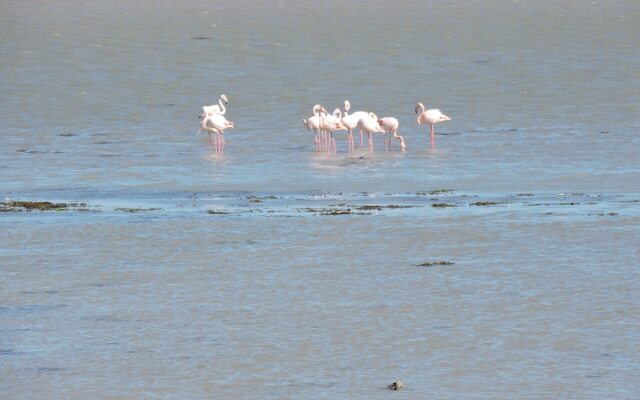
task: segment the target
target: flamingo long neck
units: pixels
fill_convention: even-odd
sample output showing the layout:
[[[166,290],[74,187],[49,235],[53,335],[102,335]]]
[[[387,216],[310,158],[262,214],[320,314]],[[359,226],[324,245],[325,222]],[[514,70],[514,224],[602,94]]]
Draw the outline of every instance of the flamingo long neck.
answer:
[[[222,98],[219,98],[219,105],[221,112],[220,110],[220,115],[224,115],[226,111],[226,109],[223,102]]]

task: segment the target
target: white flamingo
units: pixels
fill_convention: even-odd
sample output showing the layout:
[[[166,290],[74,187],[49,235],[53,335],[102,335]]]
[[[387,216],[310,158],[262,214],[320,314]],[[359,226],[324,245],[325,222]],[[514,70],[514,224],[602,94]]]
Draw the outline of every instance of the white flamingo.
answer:
[[[223,115],[215,114],[213,115],[208,115],[201,119],[200,128],[198,131],[198,134],[203,130],[207,131],[209,135],[209,142],[211,142],[211,135],[213,132],[214,136],[215,146],[216,152],[223,153],[224,149],[225,141],[223,136],[225,128],[235,128],[235,123],[226,119]]]
[[[368,133],[368,145],[370,150],[373,150],[373,144],[372,133],[378,132],[381,133],[385,133],[385,130],[380,126],[378,117],[375,113],[371,112],[367,116],[360,119],[357,124],[358,128]]]
[[[341,122],[342,116],[340,109],[336,108],[331,115],[320,115],[321,130],[327,134],[328,134],[327,140],[327,150],[331,152],[331,148],[333,145],[333,152],[336,153],[336,145],[335,140],[333,136],[333,132],[341,130],[348,130]]]
[[[315,139],[316,151],[320,151],[322,146],[320,137],[321,131],[321,113],[326,116],[327,112],[320,104],[315,104],[312,110],[313,115],[308,119],[303,119],[303,123],[307,128],[309,130],[313,130],[315,134]]]
[[[351,106],[349,101],[345,99],[344,106],[344,115],[342,119],[343,125],[347,128],[349,136],[351,137],[351,141],[353,141],[352,134],[352,130],[356,128],[358,124],[358,121],[362,118],[368,117],[370,113],[363,111],[359,111],[349,114],[349,111]],[[360,147],[364,146],[363,145],[363,132],[364,131],[360,130]]]
[[[444,114],[438,109],[425,109],[425,107],[421,102],[416,105],[415,111],[418,115],[417,121],[417,125],[430,124],[431,143],[433,147],[435,143],[434,128],[435,124],[451,120],[448,116]]]
[[[384,117],[380,119],[379,118],[378,122],[380,126],[385,132],[385,150],[387,146],[391,147],[391,137],[387,138],[387,134],[392,134],[394,138],[400,142],[400,148],[403,153],[406,147],[405,146],[404,138],[396,133],[400,124],[397,119],[392,117]]]
[[[204,118],[204,116],[217,114],[220,115],[224,115],[226,112],[225,104],[229,103],[227,97],[225,94],[221,94],[217,105],[203,106],[203,112],[200,118]]]

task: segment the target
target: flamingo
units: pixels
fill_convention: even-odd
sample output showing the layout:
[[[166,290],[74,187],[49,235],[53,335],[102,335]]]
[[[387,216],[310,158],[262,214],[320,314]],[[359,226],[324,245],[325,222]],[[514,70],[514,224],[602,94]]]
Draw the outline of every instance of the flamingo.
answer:
[[[418,115],[417,121],[417,125],[430,124],[431,128],[430,132],[431,134],[431,143],[433,147],[435,143],[434,129],[434,125],[441,122],[449,121],[452,120],[438,109],[428,109],[427,111],[422,103],[418,103],[416,106],[415,111]]]
[[[303,119],[303,123],[307,128],[309,130],[313,130],[315,133],[315,137],[316,151],[319,151],[322,147],[320,139],[321,123],[321,113],[325,115],[327,114],[326,110],[319,104],[315,104],[312,110],[313,116],[308,119]]]
[[[201,118],[204,118],[205,115],[212,115],[216,114],[220,115],[224,115],[226,112],[225,104],[227,104],[228,100],[225,94],[221,94],[219,100],[218,105],[203,106],[203,113],[201,114]]]
[[[208,115],[201,119],[200,128],[198,131],[198,135],[203,129],[207,131],[209,135],[209,141],[211,144],[211,134],[213,133],[215,136],[214,140],[216,152],[223,153],[224,149],[225,141],[223,136],[225,128],[235,128],[235,123],[226,119],[223,115],[215,114],[213,115]]]
[[[333,131],[346,130],[348,129],[341,122],[342,118],[342,114],[340,109],[336,108],[331,115],[327,115],[321,116],[320,120],[321,130],[329,133],[329,137],[327,139],[327,147],[328,151],[331,151],[331,146],[333,146],[333,152],[336,153],[336,145],[335,140],[333,136]]]
[[[378,132],[382,133],[386,133],[384,129],[380,126],[378,116],[372,112],[367,114],[367,116],[360,119],[357,124],[358,128],[368,133],[368,145],[371,150],[373,150],[373,144],[372,133]]]
[[[349,101],[345,99],[344,106],[344,115],[342,121],[343,125],[347,128],[349,136],[351,137],[351,141],[353,141],[352,136],[352,130],[358,125],[358,121],[362,118],[368,117],[369,113],[364,111],[360,111],[348,114],[351,106]],[[364,146],[363,145],[363,132],[364,131],[360,130],[360,147]]]
[[[393,135],[393,137],[400,141],[400,148],[403,153],[405,150],[405,143],[403,137],[397,134],[398,126],[399,128],[399,123],[397,119],[392,117],[384,117],[380,119],[379,118],[378,122],[380,126],[385,132],[385,148],[387,148],[387,140],[390,148],[391,146],[391,138],[387,139],[387,136],[388,133]]]

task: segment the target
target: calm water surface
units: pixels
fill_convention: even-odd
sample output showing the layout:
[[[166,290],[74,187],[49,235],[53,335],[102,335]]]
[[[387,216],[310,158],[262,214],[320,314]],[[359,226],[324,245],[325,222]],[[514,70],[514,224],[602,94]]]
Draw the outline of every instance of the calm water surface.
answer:
[[[6,399],[167,398],[309,399],[434,398],[529,398],[632,399],[640,397],[640,269],[640,74],[640,4],[635,1],[408,1],[154,2],[30,1],[0,3],[0,199],[66,202],[73,205],[64,211],[0,213],[0,389]],[[345,134],[338,134],[338,155],[314,152],[313,135],[301,125],[315,103],[339,108],[347,98],[355,109],[398,118],[408,151],[385,151],[379,135],[374,151],[346,152]],[[201,105],[214,103],[221,92],[229,96],[227,116],[237,127],[227,131],[225,155],[216,154],[204,135],[195,136]],[[429,146],[426,127],[415,125],[416,102],[442,109],[453,121],[436,126],[436,148]],[[397,378],[407,383],[404,392],[392,393],[384,387]],[[418,266],[444,260],[451,265]]]

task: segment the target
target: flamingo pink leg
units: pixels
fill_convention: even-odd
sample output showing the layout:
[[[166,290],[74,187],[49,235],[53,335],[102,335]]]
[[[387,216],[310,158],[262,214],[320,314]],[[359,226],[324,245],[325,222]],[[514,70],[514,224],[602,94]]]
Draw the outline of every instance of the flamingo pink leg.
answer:
[[[331,133],[331,137],[333,146],[333,153],[336,154],[337,152],[335,139],[333,135],[333,133]]]
[[[434,130],[434,126],[435,125],[431,124],[431,130],[430,135],[431,133],[431,143],[432,147],[435,147],[435,141]]]

